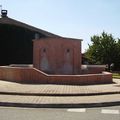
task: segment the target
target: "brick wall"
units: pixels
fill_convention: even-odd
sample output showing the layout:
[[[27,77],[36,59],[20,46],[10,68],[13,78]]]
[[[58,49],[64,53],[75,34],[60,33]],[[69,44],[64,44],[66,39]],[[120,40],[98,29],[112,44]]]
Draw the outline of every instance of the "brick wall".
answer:
[[[2,67],[1,65],[0,70],[0,79],[3,80],[17,82],[32,83],[47,83],[47,75],[44,75],[46,74],[42,72],[37,70],[38,69],[26,67],[14,67],[4,66]]]
[[[50,74],[80,74],[81,62],[81,40],[72,39],[68,38],[40,38],[42,39],[37,39],[33,41],[33,63],[34,67],[40,70]]]
[[[104,72],[100,74],[94,74],[78,75],[49,75],[44,73],[39,70],[35,69],[37,68],[17,67],[10,67],[6,66],[4,67],[0,67],[0,79],[2,80],[18,82],[23,83],[33,83],[50,84],[66,84],[71,85],[69,84],[75,85],[98,84],[108,83],[112,83],[112,74],[107,72]]]

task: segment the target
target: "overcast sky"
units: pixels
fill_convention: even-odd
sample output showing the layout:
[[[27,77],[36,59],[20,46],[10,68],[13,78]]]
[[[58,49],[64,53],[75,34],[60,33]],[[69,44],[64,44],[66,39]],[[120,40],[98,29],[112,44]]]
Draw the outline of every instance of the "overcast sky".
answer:
[[[101,34],[103,30],[108,33],[112,33],[115,38],[120,38],[120,0],[0,0],[0,5],[2,5],[2,8],[8,10],[8,17],[12,18],[31,25],[47,31],[56,34],[60,35],[64,37],[71,37],[81,39],[83,39],[82,46],[82,52],[83,52],[88,48],[88,44],[90,44],[90,37],[96,34]]]

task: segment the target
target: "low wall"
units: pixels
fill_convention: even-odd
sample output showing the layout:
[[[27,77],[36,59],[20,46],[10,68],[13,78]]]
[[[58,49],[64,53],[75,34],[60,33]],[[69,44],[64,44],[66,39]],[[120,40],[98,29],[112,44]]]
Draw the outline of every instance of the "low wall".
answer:
[[[2,66],[4,67],[0,67],[0,79],[2,80],[18,82],[23,83],[33,83],[50,84],[63,84],[80,85],[95,84],[112,83],[112,74],[107,72],[104,72],[100,74],[94,74],[78,75],[51,75],[45,74],[45,73],[34,68],[24,67],[18,67]]]
[[[112,74],[107,72],[104,72],[100,74],[93,74],[79,75],[50,75],[50,81],[51,83],[62,84],[69,84],[82,85],[95,84],[99,84],[112,83]]]
[[[47,83],[47,81],[48,79],[46,74],[36,69],[28,67],[13,67],[7,66],[3,66],[1,67],[0,68],[0,79],[3,80],[17,82],[32,83],[39,83],[37,82],[42,83]]]

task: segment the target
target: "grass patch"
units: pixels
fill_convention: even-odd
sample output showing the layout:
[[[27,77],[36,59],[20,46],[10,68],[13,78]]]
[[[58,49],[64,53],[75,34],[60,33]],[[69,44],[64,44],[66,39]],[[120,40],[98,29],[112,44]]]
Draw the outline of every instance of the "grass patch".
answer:
[[[111,77],[115,78],[120,79],[120,73],[111,73],[114,75]]]

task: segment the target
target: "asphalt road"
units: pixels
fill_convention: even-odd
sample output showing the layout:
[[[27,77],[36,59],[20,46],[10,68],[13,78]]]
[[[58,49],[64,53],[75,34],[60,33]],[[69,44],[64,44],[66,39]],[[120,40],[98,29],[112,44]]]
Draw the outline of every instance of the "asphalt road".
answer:
[[[113,106],[115,107],[95,108],[86,108],[64,109],[58,109],[36,108],[21,108],[13,107],[15,108],[9,107],[0,107],[0,120],[120,120],[120,106]]]

